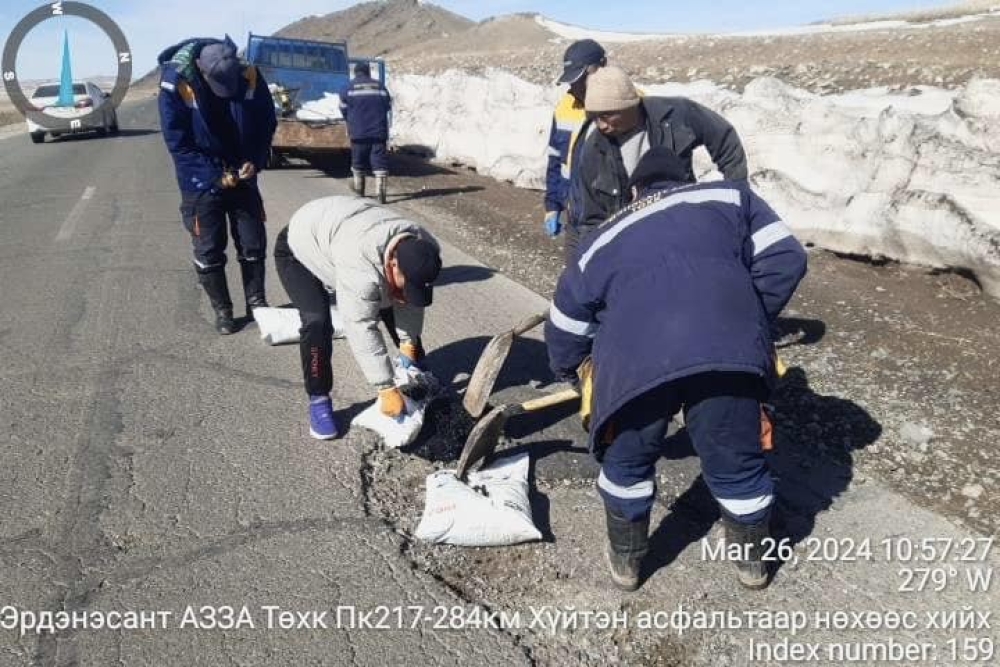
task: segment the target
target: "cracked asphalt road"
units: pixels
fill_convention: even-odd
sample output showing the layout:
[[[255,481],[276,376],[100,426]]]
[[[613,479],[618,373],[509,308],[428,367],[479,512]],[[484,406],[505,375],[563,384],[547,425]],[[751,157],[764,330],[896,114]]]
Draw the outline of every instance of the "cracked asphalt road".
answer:
[[[31,612],[172,612],[166,627],[25,633],[0,626],[0,665],[361,665],[410,664],[749,665],[749,640],[775,644],[791,636],[779,628],[690,629],[549,627],[530,623],[538,614],[575,610],[637,617],[684,608],[709,613],[759,611],[913,613],[920,626],[888,632],[808,626],[790,638],[823,646],[890,640],[934,645],[934,664],[948,664],[948,639],[998,639],[992,623],[970,628],[937,627],[938,614],[966,609],[988,614],[1000,608],[995,587],[975,592],[953,580],[939,590],[907,591],[898,571],[936,563],[888,558],[877,546],[930,538],[977,544],[996,533],[996,460],[985,445],[996,441],[996,304],[982,300],[964,281],[900,266],[872,267],[814,252],[810,276],[782,326],[796,343],[783,351],[795,369],[779,396],[778,471],[782,527],[801,558],[782,567],[771,589],[752,598],[736,590],[726,564],[706,560],[698,541],[716,536],[714,509],[680,434],[659,470],[652,567],[640,592],[627,596],[608,589],[600,557],[603,540],[593,464],[579,446],[582,436],[570,409],[511,420],[508,445],[534,453],[534,512],[545,541],[506,549],[478,550],[424,545],[410,539],[422,509],[424,476],[448,463],[469,424],[445,404],[431,412],[420,446],[409,452],[384,451],[372,434],[356,429],[328,444],[309,439],[295,347],[267,348],[252,325],[231,338],[213,334],[209,308],[195,283],[168,157],[155,130],[155,109],[146,101],[123,110],[121,138],[79,138],[33,146],[20,134],[1,140],[0,281],[5,316],[0,328],[0,608]],[[458,392],[488,337],[542,307],[559,267],[558,247],[540,235],[540,197],[465,172],[398,156],[389,202],[427,224],[445,240],[445,269],[428,322],[429,363]],[[297,206],[320,195],[346,192],[343,164],[321,171],[301,164],[262,177],[272,239]],[[539,330],[518,341],[498,385],[497,402],[529,397],[550,388]],[[345,423],[373,398],[344,345],[335,345],[335,405]],[[381,606],[429,610],[431,617],[396,630],[333,624],[337,607],[368,612]],[[514,627],[440,630],[432,611],[459,606],[524,615]],[[181,625],[187,609],[226,607],[251,614],[254,627],[198,629]],[[872,558],[808,557],[832,538],[875,544]],[[996,567],[996,548],[969,564],[944,562],[962,569]],[[284,296],[269,265],[271,302],[281,304]],[[326,629],[309,612],[328,611]]]

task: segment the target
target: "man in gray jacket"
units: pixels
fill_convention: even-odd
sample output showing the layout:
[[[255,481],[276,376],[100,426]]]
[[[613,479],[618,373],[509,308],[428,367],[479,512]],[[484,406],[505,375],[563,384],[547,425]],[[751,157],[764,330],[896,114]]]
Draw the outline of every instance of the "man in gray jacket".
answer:
[[[729,122],[711,110],[687,98],[640,96],[626,72],[619,67],[607,66],[588,76],[585,104],[588,119],[580,131],[572,154],[566,247],[566,262],[572,263],[580,240],[629,203],[628,181],[640,158],[652,147],[662,146],[681,158],[686,167],[685,182],[695,182],[692,160],[693,150],[703,145],[726,181],[745,181],[748,173],[745,152],[737,132]]]
[[[310,434],[316,439],[332,439],[339,434],[330,397],[332,386],[332,342],[331,297],[328,287],[335,292],[337,306],[343,318],[348,343],[367,380],[377,389],[381,412],[396,419],[406,411],[403,397],[395,385],[393,367],[379,324],[382,319],[392,321],[400,353],[400,362],[405,366],[421,364],[424,352],[421,343],[424,309],[432,303],[432,284],[441,270],[440,248],[436,240],[424,229],[387,208],[357,197],[331,196],[308,202],[293,215],[288,226],[278,234],[275,245],[275,259],[278,276],[301,317],[300,353],[306,390],[310,401]],[[384,317],[389,308],[393,316]]]

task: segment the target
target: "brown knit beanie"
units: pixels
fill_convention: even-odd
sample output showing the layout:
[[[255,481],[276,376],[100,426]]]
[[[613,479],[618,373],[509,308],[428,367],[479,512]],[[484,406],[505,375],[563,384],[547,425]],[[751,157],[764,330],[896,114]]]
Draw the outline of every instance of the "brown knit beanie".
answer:
[[[611,66],[605,66],[588,76],[585,103],[586,112],[597,113],[620,111],[636,106],[640,103],[640,97],[626,72],[619,67]]]

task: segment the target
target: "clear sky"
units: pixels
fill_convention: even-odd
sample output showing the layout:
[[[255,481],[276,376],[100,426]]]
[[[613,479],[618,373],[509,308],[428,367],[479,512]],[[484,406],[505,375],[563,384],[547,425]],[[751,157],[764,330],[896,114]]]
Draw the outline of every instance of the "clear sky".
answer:
[[[619,2],[603,0],[442,0],[434,4],[474,20],[515,12],[540,13],[555,20],[603,31],[670,33],[685,32],[726,32],[795,26],[837,17],[925,8],[950,4],[945,0],[718,0],[703,3],[644,0]],[[189,36],[221,36],[228,31],[239,44],[245,41],[247,32],[269,33],[304,16],[333,12],[355,3],[345,0],[94,0],[88,3],[102,10],[118,23],[128,39],[134,56],[133,76],[140,77],[155,66],[158,51]],[[76,77],[116,73],[112,43],[91,23],[70,17],[50,18],[29,33],[18,55],[17,68],[20,79],[58,78],[63,30],[69,30],[74,71]],[[24,15],[44,3],[25,0],[4,0],[0,5],[0,36],[5,44],[11,31]]]

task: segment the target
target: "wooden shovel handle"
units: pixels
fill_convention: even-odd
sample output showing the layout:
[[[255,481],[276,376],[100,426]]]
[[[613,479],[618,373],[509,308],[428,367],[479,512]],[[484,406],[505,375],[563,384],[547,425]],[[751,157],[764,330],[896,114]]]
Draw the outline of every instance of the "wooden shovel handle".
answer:
[[[513,330],[513,336],[519,336],[536,327],[543,322],[544,322],[547,316],[546,313],[542,313],[529,316],[519,323]]]
[[[532,412],[549,407],[562,404],[579,398],[578,392],[573,389],[567,389],[538,398],[526,401],[517,407],[517,412]]]

